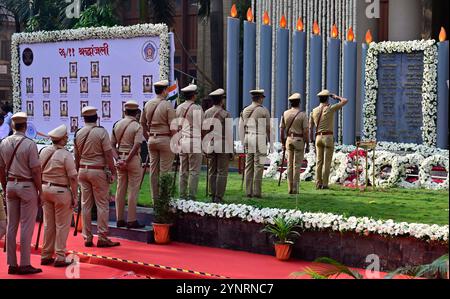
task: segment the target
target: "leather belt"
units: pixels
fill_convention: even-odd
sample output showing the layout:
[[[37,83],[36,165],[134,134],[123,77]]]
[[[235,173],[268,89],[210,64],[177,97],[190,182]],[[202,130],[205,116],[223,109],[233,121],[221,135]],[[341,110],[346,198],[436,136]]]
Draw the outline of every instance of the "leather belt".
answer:
[[[325,131],[326,132],[322,132],[316,133],[316,136],[325,136],[334,135],[334,134],[333,132]]]
[[[8,178],[8,180],[6,181],[11,182],[34,182],[34,180],[33,179],[21,178]]]
[[[171,135],[171,133],[150,133],[150,136],[155,138],[158,137],[170,137]]]
[[[129,155],[129,152],[118,152],[120,156],[121,155]]]
[[[80,169],[97,170],[102,170],[106,167],[104,166],[102,166],[88,165],[82,165],[81,164]]]
[[[43,181],[42,182],[43,185],[47,185],[59,187],[66,188],[69,186],[65,185],[59,184]]]
[[[303,138],[303,134],[300,134],[292,133],[287,137],[296,138]]]

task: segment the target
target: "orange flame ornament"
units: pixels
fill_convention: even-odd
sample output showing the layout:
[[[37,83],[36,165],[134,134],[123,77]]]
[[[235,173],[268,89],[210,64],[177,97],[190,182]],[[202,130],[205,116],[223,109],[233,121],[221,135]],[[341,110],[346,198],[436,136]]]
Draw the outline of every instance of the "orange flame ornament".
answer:
[[[313,28],[313,34],[316,35],[320,35],[320,29],[318,24],[317,21],[314,21]]]
[[[238,12],[237,9],[236,4],[233,4],[231,10],[231,16],[232,18],[236,18],[238,16]]]
[[[337,38],[339,33],[336,24],[333,24],[331,32],[331,37],[333,38]]]
[[[444,42],[447,38],[446,33],[446,31],[444,27],[441,27],[441,30],[439,36],[439,40],[440,42]]]
[[[366,34],[365,39],[367,44],[370,45],[368,44],[372,43],[373,39],[370,29],[366,32]]]
[[[265,25],[269,25],[270,23],[270,18],[267,11],[264,12],[263,20],[263,24]]]
[[[280,23],[280,27],[284,29],[286,29],[287,23],[286,17],[283,15],[281,18]]]
[[[298,31],[302,31],[304,30],[304,26],[303,22],[301,18],[300,17],[297,21],[297,29]]]
[[[253,15],[252,8],[250,7],[247,12],[247,21],[249,22],[253,22]]]
[[[353,42],[355,37],[353,30],[353,29],[351,26],[348,31],[347,38],[348,41]]]

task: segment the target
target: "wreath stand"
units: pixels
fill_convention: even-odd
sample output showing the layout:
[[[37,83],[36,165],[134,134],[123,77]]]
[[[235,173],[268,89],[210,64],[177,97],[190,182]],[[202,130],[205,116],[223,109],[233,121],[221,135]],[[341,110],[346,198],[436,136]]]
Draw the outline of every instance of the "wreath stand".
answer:
[[[375,165],[375,149],[377,144],[378,143],[374,140],[370,141],[360,141],[356,142],[356,161],[359,161],[359,150],[360,148],[364,150],[366,154],[365,161],[366,181],[365,186],[363,190],[366,191],[368,187],[369,183],[369,179],[368,174],[369,174],[368,157],[368,152],[369,150],[373,150],[372,161],[372,165]],[[359,189],[359,166],[357,163],[356,168],[357,166],[356,175],[356,188]],[[373,173],[373,191],[375,191],[375,170]]]

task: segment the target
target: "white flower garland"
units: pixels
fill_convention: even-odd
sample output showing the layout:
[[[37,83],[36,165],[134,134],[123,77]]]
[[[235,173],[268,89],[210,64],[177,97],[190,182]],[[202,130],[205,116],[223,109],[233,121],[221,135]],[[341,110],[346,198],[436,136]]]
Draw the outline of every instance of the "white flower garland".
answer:
[[[379,85],[377,77],[378,63],[378,54],[381,53],[405,52],[410,53],[414,51],[424,51],[424,69],[422,91],[422,104],[423,120],[422,135],[424,144],[435,147],[437,135],[436,130],[437,108],[437,48],[434,40],[422,40],[418,41],[396,42],[382,42],[378,43],[372,42],[369,46],[366,63],[365,83],[366,95],[364,106],[364,139],[376,140],[377,125],[376,106],[378,89]]]
[[[405,179],[407,179],[407,170],[411,167],[416,167],[420,170],[421,165],[424,159],[425,159],[422,155],[418,154],[410,154],[405,156],[399,157],[398,161],[399,165],[399,179],[397,185],[398,187],[405,188],[419,188],[420,186],[420,181],[419,177],[415,182],[409,182]]]
[[[168,28],[166,24],[138,24],[138,25],[124,27],[120,26],[108,27],[85,28],[57,31],[41,31],[30,33],[19,33],[13,34],[11,44],[11,69],[13,84],[13,89],[14,111],[21,111],[20,72],[20,60],[19,45],[25,43],[39,43],[56,42],[72,40],[103,39],[126,39],[144,36],[160,36],[160,76],[161,80],[165,79],[169,79],[169,61],[170,53]]]
[[[394,155],[389,152],[382,152],[380,153],[376,153],[375,164],[376,165],[372,165],[369,171],[369,179],[372,185],[379,187],[385,188],[389,188],[394,187],[399,179],[399,167],[398,156]],[[381,174],[382,168],[385,166],[391,166],[391,171],[387,178],[383,178]],[[375,173],[375,182],[373,181],[374,171]]]
[[[301,181],[314,180],[315,178],[316,155],[313,151],[311,151],[309,152],[309,153],[304,156],[304,158],[307,162],[307,166],[303,173],[301,173],[300,178]]]
[[[439,155],[434,155],[429,157],[422,162],[419,173],[420,183],[424,188],[435,190],[448,190],[449,186],[449,159],[443,156]],[[447,177],[444,182],[440,184],[432,181],[431,172],[434,166],[440,166],[444,167],[447,173]]]
[[[344,152],[339,152],[334,154],[333,159],[331,166],[330,178],[329,180],[330,184],[337,184],[335,183],[341,184],[344,182],[346,174],[347,164],[347,156]]]
[[[222,218],[236,218],[243,221],[261,223],[261,224],[272,223],[274,218],[279,216],[299,221],[300,225],[303,229],[311,231],[318,230],[330,230],[340,232],[345,232],[349,231],[361,234],[372,233],[392,237],[405,236],[430,241],[439,241],[448,243],[449,225],[444,226],[412,223],[401,222],[397,223],[392,220],[376,220],[366,217],[346,217],[342,215],[337,215],[329,213],[317,213],[303,212],[299,210],[293,210],[270,208],[257,208],[252,206],[240,204],[227,204],[207,203],[194,201],[178,200],[172,200],[171,204],[172,212],[190,213],[202,216],[208,216]]]

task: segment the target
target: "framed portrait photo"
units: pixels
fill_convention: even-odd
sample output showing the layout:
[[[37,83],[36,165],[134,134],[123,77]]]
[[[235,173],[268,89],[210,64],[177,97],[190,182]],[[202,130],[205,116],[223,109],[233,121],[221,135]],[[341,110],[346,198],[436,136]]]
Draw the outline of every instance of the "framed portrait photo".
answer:
[[[91,78],[99,78],[99,61],[94,61],[92,62],[91,63]]]
[[[27,101],[26,104],[26,112],[29,117],[33,117],[34,115],[34,102],[32,101]]]
[[[60,117],[68,117],[68,101],[60,101]]]
[[[78,129],[78,117],[70,117],[70,129],[71,133],[75,133]]]
[[[51,115],[51,106],[50,101],[43,101],[43,116],[46,117],[50,117]]]
[[[46,77],[42,78],[43,89],[43,93],[46,94],[50,93],[50,79],[49,77]]]
[[[60,77],[60,93],[67,93],[68,90],[67,85],[67,77]]]
[[[70,79],[76,79],[78,78],[77,67],[77,62],[70,62],[69,65],[69,75]]]
[[[89,92],[88,85],[88,77],[80,77],[80,93],[87,93]]]
[[[26,92],[27,94],[31,94],[34,93],[33,80],[33,78],[26,78]]]
[[[144,75],[143,78],[143,93],[152,93],[153,91],[153,76],[151,75]]]
[[[105,118],[111,118],[111,102],[109,101],[102,101],[102,117]]]
[[[109,93],[111,92],[110,85],[110,76],[102,76],[101,79],[102,93]]]
[[[125,76],[122,76],[122,93],[130,93],[131,91],[131,76],[129,75]]]
[[[89,106],[89,102],[87,101],[80,101],[80,115],[82,115],[82,112],[83,108]]]

